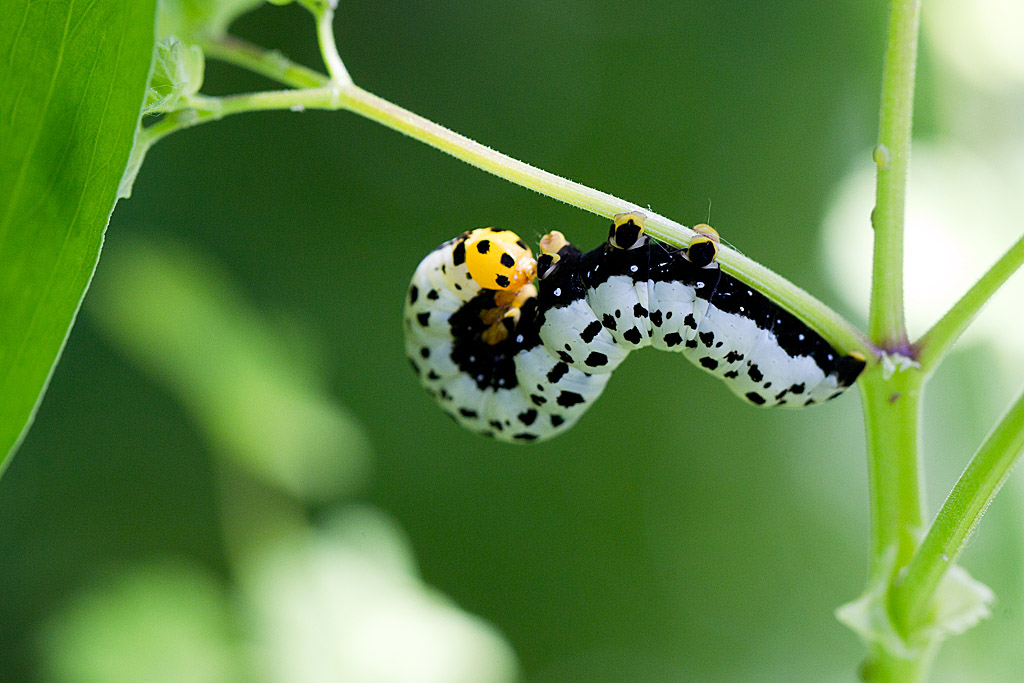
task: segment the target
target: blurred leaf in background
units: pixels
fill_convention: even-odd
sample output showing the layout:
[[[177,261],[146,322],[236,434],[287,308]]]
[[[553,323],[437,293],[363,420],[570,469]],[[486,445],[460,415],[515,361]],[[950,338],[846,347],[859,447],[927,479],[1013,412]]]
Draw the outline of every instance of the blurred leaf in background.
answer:
[[[307,523],[307,504],[335,501],[352,494],[365,480],[370,458],[368,440],[357,422],[322,390],[322,364],[316,361],[308,335],[281,329],[250,308],[219,270],[185,247],[136,242],[110,249],[105,260],[108,279],[93,292],[93,316],[120,348],[174,391],[203,428],[215,452],[224,458],[219,479],[224,539],[235,582],[219,587],[215,578],[182,563],[132,567],[101,585],[92,585],[52,618],[41,645],[46,670],[53,683],[129,683],[141,680],[292,683],[512,683],[517,666],[511,649],[492,627],[462,611],[417,578],[409,542],[390,519],[367,508],[343,508],[320,526]]]
[[[42,632],[44,679],[56,683],[180,683],[239,683],[249,678],[243,675],[243,655],[229,598],[214,576],[185,562],[136,566],[95,585],[74,599],[67,609]]]
[[[223,35],[231,22],[240,15],[262,4],[264,0],[160,0],[157,18],[157,34],[161,37],[173,36],[188,43],[196,42],[205,38]]]
[[[215,447],[271,483],[304,500],[329,500],[354,491],[364,482],[368,472],[370,451],[366,436],[349,413],[327,393],[313,348],[296,334],[256,312],[218,271],[193,250],[167,245],[138,243],[118,246],[103,261],[108,274],[95,289],[91,310],[98,324],[124,353],[164,383],[190,410]]]
[[[465,613],[415,577],[410,548],[391,520],[367,508],[339,512],[323,531],[295,529],[290,539],[264,546],[237,567],[241,586],[222,588],[211,575],[182,563],[135,567],[84,592],[42,632],[43,680],[55,683],[242,683],[512,683],[516,677],[515,659],[509,646],[491,626]]]
[[[255,635],[253,652],[265,667],[266,680],[277,683],[511,683],[516,679],[516,661],[510,647],[492,626],[458,609],[445,596],[423,584],[415,575],[410,547],[393,522],[380,514],[365,508],[345,511],[329,520],[324,530],[313,534],[298,534],[256,556],[244,566],[244,591]]]

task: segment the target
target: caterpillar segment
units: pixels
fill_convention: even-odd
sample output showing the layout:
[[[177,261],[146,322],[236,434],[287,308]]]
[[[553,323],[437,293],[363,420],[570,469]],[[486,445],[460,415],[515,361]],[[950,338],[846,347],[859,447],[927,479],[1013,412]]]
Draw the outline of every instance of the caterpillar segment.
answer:
[[[523,442],[546,439],[573,425],[602,391],[609,375],[594,375],[569,366],[543,344],[538,334],[537,288],[531,283],[537,266],[528,248],[514,233],[487,228],[470,231],[437,247],[419,264],[410,284],[404,314],[407,355],[422,384],[446,413],[467,429],[502,441]]]
[[[515,233],[488,228],[473,230],[438,247],[421,262],[413,277],[405,309],[406,349],[422,383],[451,417],[470,430],[509,442],[543,440],[569,428],[601,393],[611,374],[632,350],[648,346],[682,354],[701,369],[721,378],[737,396],[752,405],[801,407],[834,398],[854,382],[864,366],[864,358],[841,354],[803,321],[779,307],[760,292],[721,271],[716,262],[719,236],[711,226],[699,225],[688,249],[675,249],[651,239],[644,230],[644,215],[634,212],[615,216],[606,243],[583,254],[555,230],[542,237],[537,261]]]
[[[560,232],[555,231],[544,236],[541,241],[542,253],[538,261],[538,272],[540,279],[538,306],[538,321],[539,335],[545,347],[554,353],[565,365],[585,373],[610,374],[629,353],[629,348],[618,341],[595,314],[582,280],[579,276],[582,253],[569,243]]]
[[[721,271],[712,258],[717,255],[718,235],[711,226],[699,225],[689,250],[675,250],[649,239],[643,231],[642,216],[625,214],[617,216],[612,228],[613,235],[626,226],[628,241],[618,236],[609,239],[599,256],[592,252],[583,258],[593,264],[583,275],[588,294],[597,293],[592,302],[596,314],[618,326],[621,321],[604,317],[626,309],[634,300],[626,296],[613,304],[599,293],[609,283],[619,282],[618,290],[628,295],[625,279],[636,272],[647,272],[647,334],[656,348],[679,351],[700,368],[723,379],[736,395],[753,405],[802,407],[834,398],[854,382],[864,366],[864,359],[840,354],[813,329],[750,286]],[[636,346],[643,346],[644,330],[631,334]],[[639,223],[639,231],[631,225],[633,221]]]

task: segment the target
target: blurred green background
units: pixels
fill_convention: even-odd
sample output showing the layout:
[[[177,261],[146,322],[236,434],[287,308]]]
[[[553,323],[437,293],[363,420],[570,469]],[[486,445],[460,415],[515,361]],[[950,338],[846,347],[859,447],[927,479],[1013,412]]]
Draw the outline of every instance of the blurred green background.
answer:
[[[853,681],[862,645],[832,617],[834,608],[858,595],[865,577],[867,512],[862,430],[856,391],[824,407],[795,412],[753,410],[675,355],[643,351],[626,362],[595,407],[566,436],[534,447],[494,444],[456,428],[420,389],[402,353],[401,308],[408,279],[420,258],[439,243],[470,227],[493,224],[516,230],[529,241],[556,227],[584,247],[603,239],[604,221],[500,181],[352,114],[279,112],[240,116],[172,136],[151,151],[129,199],[116,207],[94,284],[33,429],[0,483],[0,681],[198,680],[523,682]],[[518,158],[690,223],[710,222],[734,245],[862,322],[871,200],[856,184],[873,145],[885,18],[882,3],[758,2],[342,2],[336,23],[341,52],[357,84]],[[1010,37],[1024,33],[1024,15],[1010,0],[934,1],[926,9],[916,128],[924,152],[913,172],[933,185],[910,192],[919,243],[911,235],[908,304],[928,324],[1024,225],[1024,54]],[[928,490],[933,511],[1024,375],[1024,331],[997,306],[933,380],[926,403]],[[997,499],[965,555],[965,565],[998,595],[993,617],[943,649],[934,680],[1019,681],[1024,670],[1024,486],[1017,476]],[[311,21],[294,7],[265,7],[237,21],[232,32],[317,67]],[[210,61],[203,92],[216,94],[272,87],[257,77]],[[964,175],[964,154],[981,170]],[[1000,299],[1019,307],[1020,289]],[[436,635],[429,649],[414,635]]]

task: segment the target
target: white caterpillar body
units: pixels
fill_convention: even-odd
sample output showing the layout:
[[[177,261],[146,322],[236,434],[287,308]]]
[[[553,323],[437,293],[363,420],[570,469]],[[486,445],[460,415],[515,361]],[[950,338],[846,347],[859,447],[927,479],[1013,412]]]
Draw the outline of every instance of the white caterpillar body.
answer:
[[[482,276],[467,266],[466,246],[489,242],[515,251],[526,246],[511,233],[489,229],[474,230],[442,245],[425,257],[413,276],[405,309],[406,349],[422,383],[447,413],[468,429],[505,441],[544,440],[572,426],[601,393],[610,375],[631,350],[647,346],[681,353],[705,371],[722,378],[737,396],[754,405],[802,407],[833,398],[853,383],[864,366],[863,359],[841,354],[804,323],[749,286],[724,273],[694,243],[689,250],[673,250],[644,236],[641,219],[632,214],[617,218],[607,244],[582,254],[555,232],[545,238],[547,245],[536,264],[538,279],[536,290],[521,286],[516,304],[508,305],[511,294],[481,286],[477,279],[490,283],[495,266],[500,283],[507,282],[492,250]]]
[[[526,302],[519,322],[506,339],[492,345],[480,337],[488,326],[480,320],[480,313],[495,308],[495,290],[484,289],[470,277],[464,258],[456,262],[457,248],[468,240],[469,232],[438,247],[421,262],[412,279],[405,309],[406,351],[425,388],[435,397],[442,409],[467,429],[505,441],[529,441],[547,438],[575,423],[602,391],[610,375],[584,372],[566,364],[539,339],[536,322],[537,307],[536,296]]]

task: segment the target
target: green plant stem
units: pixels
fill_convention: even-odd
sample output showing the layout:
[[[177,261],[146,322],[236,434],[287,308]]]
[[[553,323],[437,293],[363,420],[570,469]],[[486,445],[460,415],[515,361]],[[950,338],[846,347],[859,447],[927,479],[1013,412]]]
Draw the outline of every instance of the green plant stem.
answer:
[[[279,55],[271,54],[236,39],[220,39],[210,55],[302,89],[204,99],[202,105],[206,110],[190,115],[172,115],[152,127],[158,139],[180,128],[189,127],[235,113],[272,109],[309,108],[351,111],[438,149],[474,166],[516,184],[598,215],[609,217],[621,212],[640,211],[647,216],[646,227],[651,235],[672,245],[685,248],[693,234],[686,226],[627,201],[569,180],[509,157],[387,101],[353,84],[339,86],[325,85],[328,79],[321,77],[316,88],[308,87],[314,77],[302,68],[296,68]],[[843,352],[858,352],[870,360],[875,357],[875,349],[855,326],[817,299],[764,266],[723,245],[717,259],[725,271],[756,287],[809,324]]]
[[[926,622],[933,596],[942,578],[959,557],[965,543],[1024,451],[1024,392],[995,426],[973,457],[940,510],[919,547],[914,554],[903,576],[893,587],[892,602],[898,618],[911,629]]]
[[[867,369],[859,380],[865,421],[868,460],[870,515],[870,558],[868,586],[886,586],[880,607],[886,623],[874,625],[876,634],[899,632],[899,623],[892,618],[888,589],[915,550],[923,519],[922,470],[919,449],[920,401],[925,375],[916,367],[887,368],[884,363]],[[878,144],[873,155],[877,166],[876,204],[871,216],[874,233],[872,284],[868,336],[877,345],[893,354],[886,360],[898,362],[911,353],[906,334],[903,303],[903,234],[906,186],[911,139],[920,0],[891,0],[882,81]],[[870,683],[909,683],[925,680],[935,646],[905,652],[880,636],[869,641],[869,655],[861,674]]]
[[[883,72],[878,145],[874,151],[878,171],[876,205],[872,213],[874,232],[874,248],[869,336],[878,345],[887,349],[901,351],[907,348],[903,303],[903,233],[906,183],[910,151],[919,18],[920,0],[891,0],[887,43]]]
[[[869,585],[891,585],[899,570],[912,557],[923,522],[922,480],[919,453],[920,398],[924,374],[913,368],[896,371],[888,379],[886,367],[880,364],[866,370],[859,380],[867,439],[870,516],[870,546]],[[907,683],[924,680],[930,659],[927,649],[908,659],[904,653],[888,650],[882,642],[869,643],[869,655],[863,671],[864,680],[873,683]],[[878,632],[885,632],[888,625],[878,625]],[[882,608],[888,613],[888,604]]]
[[[916,546],[923,519],[921,495],[921,474],[918,438],[921,390],[924,377],[918,369],[908,369],[894,372],[889,379],[885,379],[886,369],[880,364],[865,371],[859,381],[864,409],[869,465],[869,486],[871,517],[871,572],[874,577],[880,572],[893,572],[893,560],[886,555],[895,549],[895,567],[901,567],[909,560]]]
[[[334,110],[342,108],[340,90],[334,87],[322,87],[291,90],[270,91],[220,97],[193,96],[190,100],[192,108],[180,110],[169,114],[156,123],[143,129],[144,142],[149,146],[170,134],[202,124],[221,119],[229,115],[249,112],[287,109],[301,111],[308,107]]]
[[[317,36],[321,52],[332,81],[339,85],[347,85],[352,84],[352,80],[339,54],[336,46],[333,28],[334,11],[328,5],[324,5],[320,10],[313,13],[316,19]]]
[[[894,656],[883,648],[877,645],[870,647],[867,657],[861,667],[860,676],[862,680],[871,683],[923,683],[927,680],[934,657],[937,652],[937,644],[932,644],[918,656],[909,659]]]
[[[933,370],[991,297],[1024,263],[1024,235],[964,294],[964,296],[914,344],[918,351],[918,359],[923,369],[927,372]]]
[[[314,88],[328,85],[330,79],[318,72],[293,62],[278,51],[260,48],[248,42],[228,35],[219,38],[204,41],[201,46],[206,56],[226,62],[295,88]]]

